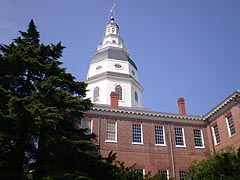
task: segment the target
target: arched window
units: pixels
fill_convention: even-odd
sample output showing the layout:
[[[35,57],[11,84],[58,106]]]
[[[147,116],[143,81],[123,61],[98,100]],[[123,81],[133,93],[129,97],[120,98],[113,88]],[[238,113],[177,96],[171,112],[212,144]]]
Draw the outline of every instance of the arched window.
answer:
[[[138,103],[138,95],[136,91],[135,91],[134,95],[136,103],[137,101]]]
[[[95,87],[94,89],[93,96],[93,102],[99,101],[99,87]]]
[[[122,100],[122,87],[119,85],[118,84],[115,88],[115,91],[119,93],[119,100]]]

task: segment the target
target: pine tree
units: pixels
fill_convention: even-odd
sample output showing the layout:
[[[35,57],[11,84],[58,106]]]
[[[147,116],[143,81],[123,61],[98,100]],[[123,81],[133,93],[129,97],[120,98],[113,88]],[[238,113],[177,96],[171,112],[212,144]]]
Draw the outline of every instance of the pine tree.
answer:
[[[97,148],[92,141],[95,136],[92,134],[87,134],[86,130],[77,128],[74,126],[81,117],[83,112],[89,109],[92,105],[89,100],[85,98],[86,87],[85,83],[76,81],[71,74],[66,72],[66,69],[61,67],[62,63],[59,60],[62,54],[64,48],[61,43],[44,45],[42,42],[40,45],[40,36],[32,19],[26,32],[20,31],[20,36],[9,45],[0,45],[0,178],[6,180],[10,179],[19,180],[25,179],[29,174],[33,174],[34,179],[66,179],[81,179],[87,179],[93,175],[88,174],[94,163],[103,164],[102,159],[92,154]]]

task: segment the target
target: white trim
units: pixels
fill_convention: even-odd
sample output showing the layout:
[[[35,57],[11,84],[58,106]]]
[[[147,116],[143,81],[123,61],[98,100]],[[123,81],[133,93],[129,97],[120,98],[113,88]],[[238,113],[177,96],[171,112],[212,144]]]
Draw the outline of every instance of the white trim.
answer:
[[[132,131],[132,143],[133,145],[142,145],[145,144],[143,143],[143,128],[142,128],[142,124],[132,124],[132,127],[133,127],[133,125],[140,125],[140,128],[141,128],[141,143],[138,143],[138,142],[133,142],[133,131]],[[133,130],[133,129],[132,129]]]
[[[105,138],[105,142],[110,143],[117,143],[117,122],[111,121],[106,121],[106,128],[105,132],[106,134]],[[110,122],[111,122],[115,124],[115,140],[106,140],[107,136],[107,123]]]
[[[197,149],[205,148],[205,144],[204,144],[203,132],[202,132],[202,129],[195,129],[195,130],[200,130],[200,133],[201,133],[202,146],[197,146],[195,145],[195,147]],[[194,140],[195,141],[195,139]],[[195,142],[194,143],[195,144]],[[193,129],[194,130],[194,129]],[[195,138],[195,137],[194,137]]]
[[[215,132],[213,127],[215,126],[219,127],[218,126],[217,124],[213,124],[215,125],[211,126],[212,132],[213,137],[214,145],[217,145],[221,143],[221,139],[220,142],[218,143],[217,144]],[[219,129],[218,128],[218,133],[219,133]],[[219,135],[220,135],[221,134],[219,134]]]
[[[157,173],[160,174],[162,173],[159,173],[159,171],[166,171],[167,173],[167,179],[169,179],[169,170],[167,169],[158,169],[158,172]]]
[[[234,121],[233,123],[233,118],[232,114],[230,114],[225,117],[225,118],[227,126],[228,132],[229,137],[231,137],[235,135],[236,133],[236,129],[234,134],[231,134],[231,131],[229,125],[229,121],[228,117],[231,116],[232,118],[232,120],[234,128],[235,130]]]
[[[178,127],[175,128],[181,128],[182,130],[183,144],[184,145],[176,145],[177,148],[178,147],[186,147],[186,143],[185,138],[184,128]],[[175,142],[176,140],[176,134],[175,136]],[[174,143],[176,144],[176,142]],[[175,130],[175,129],[174,128],[174,130]],[[175,135],[175,132],[174,133]]]
[[[165,133],[165,127],[160,125],[159,126],[161,126],[163,129],[163,136],[164,144],[157,144],[156,141],[156,133],[155,136],[155,146],[166,146]],[[154,127],[154,134],[155,132],[155,127],[157,126],[159,125],[157,125],[155,126]]]

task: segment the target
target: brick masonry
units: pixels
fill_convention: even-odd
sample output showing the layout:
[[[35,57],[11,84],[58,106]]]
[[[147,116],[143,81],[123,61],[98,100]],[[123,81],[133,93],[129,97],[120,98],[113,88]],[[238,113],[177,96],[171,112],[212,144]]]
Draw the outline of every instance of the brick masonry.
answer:
[[[110,113],[98,109],[92,112],[85,113],[83,118],[92,120],[92,132],[97,135],[96,143],[100,145],[100,152],[103,157],[106,157],[110,151],[116,152],[118,160],[125,163],[126,166],[130,166],[136,163],[136,168],[140,168],[144,169],[146,173],[151,171],[154,175],[160,170],[168,170],[169,176],[179,179],[179,171],[186,171],[194,160],[201,160],[206,158],[205,153],[210,150],[211,152],[220,150],[230,145],[234,146],[236,148],[240,148],[240,109],[239,104],[232,104],[225,106],[215,113],[214,114],[215,118],[210,119],[207,115],[201,119],[192,117],[185,115],[172,116],[165,119],[161,117],[153,119],[146,115],[145,116],[141,115],[134,117],[134,111],[130,111],[127,115],[120,111],[115,113],[111,112],[117,109],[111,110],[111,107],[108,107]],[[106,121],[117,122],[117,142],[105,142],[106,138]],[[143,144],[132,144],[132,124],[141,124],[142,128]],[[166,145],[164,146],[155,145],[155,134],[154,127],[156,126],[164,126],[165,138]],[[175,127],[184,129],[185,141],[186,147],[176,147],[176,144],[174,130]],[[201,129],[203,135],[204,147],[200,148],[195,148],[193,129]],[[236,134],[229,138],[225,116],[230,113],[232,113],[234,125],[235,126]],[[214,145],[213,140],[213,135],[211,127],[217,123],[221,140],[221,143]]]

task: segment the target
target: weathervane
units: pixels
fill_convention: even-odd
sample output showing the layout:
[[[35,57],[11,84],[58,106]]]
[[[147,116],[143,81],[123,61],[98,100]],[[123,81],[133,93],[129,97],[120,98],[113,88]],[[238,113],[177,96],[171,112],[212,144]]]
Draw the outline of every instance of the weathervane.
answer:
[[[112,6],[110,10],[110,16],[113,16],[114,14],[116,3],[112,4]]]

